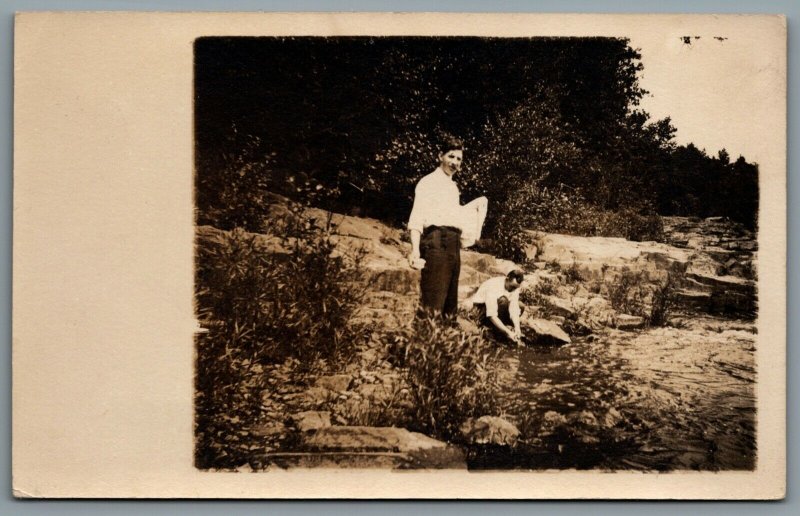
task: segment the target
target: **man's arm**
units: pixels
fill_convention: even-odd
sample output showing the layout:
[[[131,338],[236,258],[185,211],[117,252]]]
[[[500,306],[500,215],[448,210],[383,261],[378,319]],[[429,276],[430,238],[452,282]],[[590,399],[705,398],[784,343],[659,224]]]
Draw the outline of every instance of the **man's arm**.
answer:
[[[509,313],[513,326],[514,330],[514,334],[517,338],[521,337],[520,316],[520,311],[518,303],[512,302],[509,308]]]
[[[496,316],[489,316],[490,321],[494,324],[495,327],[506,335],[510,340],[517,341],[516,334],[512,331]]]
[[[413,267],[416,260],[420,258],[420,249],[419,249],[421,237],[421,233],[416,229],[410,229],[410,235],[412,248],[409,257],[409,264]]]

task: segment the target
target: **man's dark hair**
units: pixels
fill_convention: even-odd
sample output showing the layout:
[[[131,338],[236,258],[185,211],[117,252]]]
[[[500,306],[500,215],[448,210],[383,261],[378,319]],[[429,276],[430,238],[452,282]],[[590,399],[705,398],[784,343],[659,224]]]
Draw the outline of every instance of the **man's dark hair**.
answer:
[[[516,283],[521,284],[524,280],[524,274],[521,270],[517,269],[514,269],[507,274],[507,279],[511,279],[516,281]]]
[[[463,150],[463,140],[454,136],[450,135],[444,135],[439,139],[438,146],[438,153],[443,154],[451,150]]]

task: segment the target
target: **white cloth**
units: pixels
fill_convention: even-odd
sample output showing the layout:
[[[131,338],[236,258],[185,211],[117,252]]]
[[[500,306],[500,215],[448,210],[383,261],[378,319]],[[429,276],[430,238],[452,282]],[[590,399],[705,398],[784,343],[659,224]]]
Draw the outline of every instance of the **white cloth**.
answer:
[[[442,226],[461,227],[461,218],[460,193],[455,182],[439,167],[434,171],[422,178],[416,186],[414,202],[407,228],[422,233],[427,226]]]
[[[489,279],[482,283],[478,290],[469,300],[472,304],[484,304],[486,309],[486,317],[498,316],[498,298],[505,296],[509,302],[509,312],[512,317],[520,315],[519,297],[520,288],[518,288],[511,292],[507,291],[505,287],[505,283],[506,277],[502,276]]]
[[[458,227],[462,230],[461,239],[462,247],[469,247],[475,243],[480,238],[483,224],[487,215],[488,205],[488,200],[484,197],[479,197],[460,207],[460,219]]]
[[[477,198],[462,207],[460,203],[460,194],[456,183],[440,168],[422,178],[416,186],[414,202],[407,228],[422,233],[427,226],[447,226],[459,228],[462,232],[461,241],[463,247],[468,247],[474,244],[480,238],[483,224],[488,210],[488,200],[484,197]]]

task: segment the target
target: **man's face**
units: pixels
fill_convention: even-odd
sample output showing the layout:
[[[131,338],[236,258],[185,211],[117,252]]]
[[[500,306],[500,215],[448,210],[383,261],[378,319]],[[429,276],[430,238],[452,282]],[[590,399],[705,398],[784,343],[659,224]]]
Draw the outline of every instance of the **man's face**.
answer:
[[[505,281],[505,287],[507,291],[512,292],[517,289],[521,286],[521,282],[519,282],[515,279],[507,277]]]
[[[440,161],[440,166],[448,176],[452,176],[456,172],[460,170],[463,158],[463,150],[450,150],[439,155]]]

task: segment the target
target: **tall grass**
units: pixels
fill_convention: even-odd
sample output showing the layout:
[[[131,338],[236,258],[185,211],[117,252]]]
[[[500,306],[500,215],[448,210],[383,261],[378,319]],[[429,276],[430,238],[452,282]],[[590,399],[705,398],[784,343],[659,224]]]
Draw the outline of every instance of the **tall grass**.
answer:
[[[410,392],[409,424],[410,428],[444,440],[459,440],[459,427],[468,418],[494,414],[497,409],[494,404],[498,387],[497,370],[497,349],[479,335],[466,333],[458,327],[444,323],[436,317],[419,317],[393,336],[395,358],[404,370],[405,380]]]
[[[208,331],[197,339],[196,397],[197,467],[234,467],[246,461],[254,444],[248,429],[260,421],[260,394],[266,387],[263,366],[290,359],[300,373],[316,367],[331,368],[346,364],[367,332],[351,321],[365,289],[362,252],[353,249],[342,255],[325,224],[303,218],[301,207],[294,206],[271,224],[272,234],[266,236],[247,233],[240,229],[218,233],[216,238],[199,240],[197,250],[196,294],[198,318]]]

